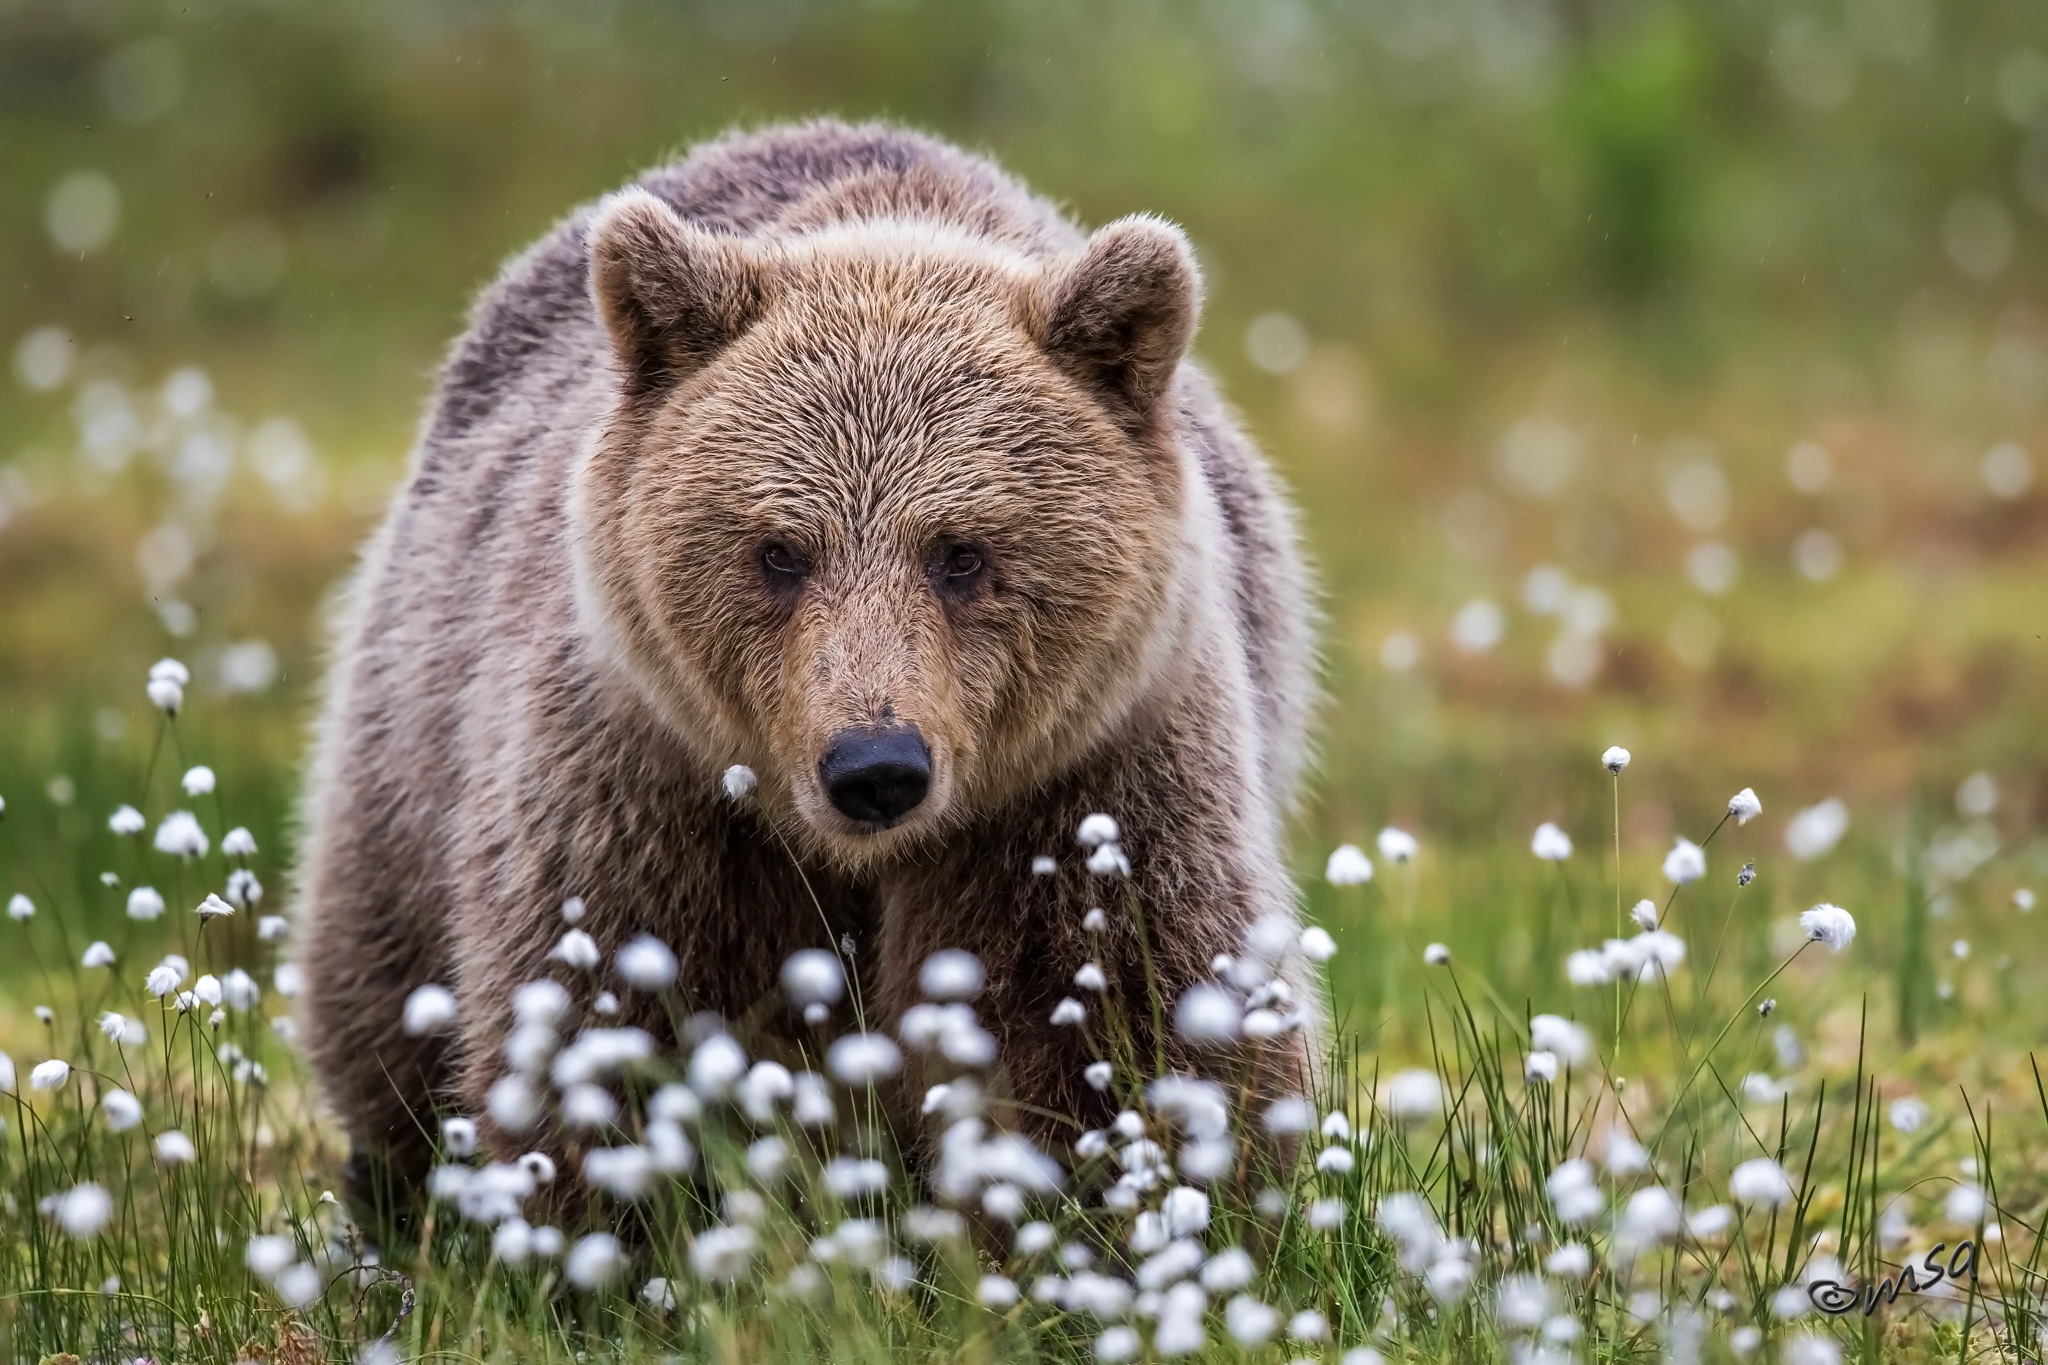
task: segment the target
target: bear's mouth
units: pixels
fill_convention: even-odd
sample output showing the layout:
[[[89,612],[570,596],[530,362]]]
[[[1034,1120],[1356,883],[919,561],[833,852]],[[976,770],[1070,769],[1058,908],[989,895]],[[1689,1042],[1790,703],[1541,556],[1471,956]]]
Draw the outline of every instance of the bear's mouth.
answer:
[[[914,724],[854,727],[833,734],[817,766],[818,780],[832,808],[864,831],[881,832],[903,823],[925,802],[934,782],[931,750]]]

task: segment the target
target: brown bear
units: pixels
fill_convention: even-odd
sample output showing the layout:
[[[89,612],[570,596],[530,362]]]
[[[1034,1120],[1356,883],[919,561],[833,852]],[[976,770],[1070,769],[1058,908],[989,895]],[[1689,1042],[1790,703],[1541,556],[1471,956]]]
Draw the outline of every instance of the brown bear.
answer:
[[[1157,217],[1127,216],[1088,235],[987,161],[899,128],[822,122],[723,137],[565,221],[502,271],[446,362],[409,474],[347,593],[305,806],[300,875],[304,1039],[356,1155],[351,1178],[422,1169],[440,1112],[485,1113],[521,983],[550,974],[564,901],[579,897],[603,963],[569,977],[588,1000],[612,981],[610,953],[643,932],[674,947],[687,1007],[738,1016],[772,994],[784,958],[807,946],[842,950],[873,1014],[890,1021],[918,999],[918,966],[937,948],[968,948],[987,966],[980,1009],[1017,1097],[1057,1112],[1093,1113],[1083,1036],[1048,1019],[1089,957],[1142,1002],[1139,937],[1121,912],[1100,944],[1083,932],[1090,905],[1123,906],[1121,882],[1087,872],[1075,829],[1093,811],[1114,816],[1165,998],[1206,974],[1258,916],[1294,914],[1281,830],[1298,779],[1311,686],[1311,617],[1290,512],[1269,469],[1186,354],[1198,318],[1201,279],[1184,235]],[[446,1031],[407,1030],[404,1002],[429,982],[453,991],[459,1011]],[[670,1037],[667,1013],[623,987],[625,1018]],[[735,800],[720,779],[732,764],[751,768],[759,787]],[[515,1154],[533,1139],[498,1132],[495,1146]]]

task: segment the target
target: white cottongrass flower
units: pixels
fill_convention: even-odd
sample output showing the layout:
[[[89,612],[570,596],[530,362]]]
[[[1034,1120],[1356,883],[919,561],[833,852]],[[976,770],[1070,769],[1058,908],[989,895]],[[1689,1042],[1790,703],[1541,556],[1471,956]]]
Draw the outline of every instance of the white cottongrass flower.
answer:
[[[1105,813],[1093,813],[1083,819],[1077,829],[1077,840],[1085,848],[1094,849],[1104,845],[1116,843],[1120,837],[1120,830],[1117,821]]]
[[[184,696],[182,684],[168,676],[158,677],[152,676],[146,686],[146,694],[151,703],[167,715],[174,717],[183,706]]]
[[[1311,1228],[1318,1231],[1332,1231],[1343,1226],[1347,1213],[1347,1207],[1341,1198],[1330,1197],[1311,1201],[1304,1212],[1304,1219]]]
[[[1382,857],[1391,863],[1400,864],[1412,860],[1419,851],[1419,845],[1414,836],[1403,830],[1391,826],[1381,830],[1377,837],[1377,847]]]
[[[167,1130],[156,1137],[153,1144],[155,1158],[161,1165],[172,1166],[187,1164],[197,1159],[196,1148],[191,1139],[179,1130]]]
[[[88,969],[111,967],[115,962],[115,953],[107,942],[96,940],[87,947],[81,958],[81,966]]]
[[[1352,1131],[1347,1114],[1341,1110],[1333,1110],[1322,1119],[1319,1130],[1325,1138],[1338,1142],[1346,1142],[1351,1139]]]
[[[35,910],[34,902],[24,894],[16,893],[10,897],[7,907],[9,918],[17,922],[23,922],[33,917]]]
[[[1799,918],[1800,928],[1809,940],[1822,942],[1834,952],[1839,953],[1852,941],[1856,933],[1855,919],[1847,910],[1829,903],[1822,903],[1801,914]]]
[[[1084,931],[1092,935],[1100,935],[1107,930],[1107,915],[1101,907],[1092,907],[1083,915],[1082,924]]]
[[[1096,1091],[1106,1091],[1113,1077],[1114,1071],[1113,1064],[1106,1060],[1097,1060],[1083,1069],[1084,1080]]]
[[[1098,963],[1088,962],[1076,971],[1073,978],[1073,983],[1077,989],[1098,993],[1105,991],[1108,985],[1106,974]]]
[[[321,1272],[313,1265],[299,1260],[278,1273],[273,1282],[273,1288],[283,1303],[292,1308],[305,1308],[320,1299],[324,1293],[325,1283]],[[375,1365],[366,1360],[358,1365]]]
[[[1343,886],[1364,884],[1372,880],[1374,873],[1373,864],[1360,848],[1352,844],[1344,844],[1335,849],[1329,856],[1325,871],[1326,879],[1333,885]]]
[[[282,915],[267,915],[259,918],[257,928],[258,939],[267,942],[278,942],[289,936],[290,924]]]
[[[1546,1189],[1561,1220],[1569,1224],[1584,1224],[1599,1214],[1606,1204],[1597,1184],[1592,1164],[1582,1158],[1574,1158],[1559,1165],[1546,1179]]]
[[[1601,755],[1601,764],[1611,774],[1618,776],[1631,762],[1631,754],[1627,749],[1619,746],[1610,746]]]
[[[1559,1059],[1555,1053],[1545,1050],[1537,1050],[1528,1054],[1525,1059],[1524,1073],[1526,1081],[1545,1083],[1554,1082],[1559,1072]]]
[[[1704,877],[1706,864],[1703,848],[1691,841],[1681,837],[1676,839],[1673,846],[1664,859],[1662,870],[1666,879],[1678,885],[1683,885]]]
[[[844,990],[844,973],[838,958],[828,950],[813,948],[800,950],[785,960],[781,970],[781,985],[791,1002],[801,1007],[815,1004],[829,1006],[836,1003],[842,998]]]
[[[210,842],[196,817],[187,811],[175,811],[166,816],[156,830],[153,841],[156,851],[194,861],[204,856],[210,847]]]
[[[1447,945],[1440,942],[1432,942],[1423,949],[1422,957],[1425,964],[1433,966],[1447,965],[1451,960],[1452,954]]]
[[[261,988],[254,978],[244,969],[238,967],[232,969],[221,978],[220,984],[223,1000],[227,1006],[238,1011],[246,1011],[254,1008],[260,999]]]
[[[1050,1022],[1057,1027],[1079,1026],[1086,1021],[1086,1009],[1079,1000],[1072,997],[1067,997],[1060,1000],[1051,1013]]]
[[[1537,827],[1531,839],[1531,851],[1537,858],[1545,861],[1560,862],[1569,857],[1573,851],[1573,843],[1569,835],[1555,823],[1546,821]]]
[[[208,794],[214,791],[216,786],[216,775],[210,767],[203,765],[195,765],[184,772],[180,785],[188,796],[198,796]]]
[[[666,1277],[652,1277],[644,1284],[640,1293],[640,1300],[652,1310],[664,1314],[675,1312],[677,1304],[677,1298],[673,1284]]]
[[[93,1182],[84,1182],[57,1196],[51,1208],[52,1216],[64,1232],[75,1239],[83,1240],[95,1236],[105,1228],[112,1216],[114,1209],[112,1197],[102,1186]]]
[[[659,939],[644,934],[635,937],[619,950],[615,962],[619,975],[631,985],[641,990],[652,991],[664,989],[675,982],[679,968],[675,953]]]
[[[192,993],[197,1000],[211,1007],[220,1005],[225,997],[220,979],[209,973],[200,975],[193,984]]]
[[[1984,1190],[1974,1183],[1962,1183],[1952,1188],[1944,1200],[1944,1217],[1950,1222],[1968,1227],[1974,1227],[1983,1221],[1988,1205]]]
[[[164,897],[152,887],[144,886],[132,889],[126,900],[125,910],[129,918],[140,921],[150,921],[162,917],[167,907]]]
[[[1687,1218],[1686,1227],[1687,1234],[1698,1240],[1706,1240],[1722,1235],[1734,1224],[1734,1213],[1726,1204],[1716,1204],[1696,1211]]]
[[[258,850],[253,836],[246,827],[237,826],[229,830],[222,838],[221,849],[224,856],[244,858],[254,856]]]
[[[1279,1315],[1276,1309],[1248,1295],[1238,1294],[1225,1305],[1224,1315],[1226,1331],[1241,1346],[1251,1348],[1262,1346],[1273,1337],[1279,1326]]]
[[[1592,1056],[1592,1040],[1587,1030],[1574,1022],[1553,1014],[1539,1014],[1530,1019],[1530,1035],[1533,1048],[1556,1054],[1573,1065],[1583,1064]]]
[[[585,1151],[582,1172],[584,1182],[623,1200],[639,1200],[650,1190],[657,1174],[649,1150],[636,1144],[616,1147],[596,1147]]]
[[[1203,1046],[1217,1046],[1234,1042],[1239,1034],[1242,1018],[1240,1006],[1231,994],[1215,985],[1199,984],[1185,992],[1176,1005],[1174,1019],[1176,1031],[1188,1042]]]
[[[231,870],[225,890],[225,898],[233,907],[248,908],[260,903],[264,894],[264,889],[260,881],[253,872],[245,868]]]
[[[1310,960],[1318,963],[1327,961],[1337,952],[1337,946],[1332,936],[1323,927],[1311,925],[1300,931],[1298,942],[1303,955]]]
[[[1003,1313],[1016,1305],[1022,1296],[1014,1282],[1005,1276],[991,1273],[981,1276],[976,1286],[975,1297],[978,1304],[992,1312]]]
[[[1416,1121],[1434,1116],[1440,1111],[1442,1099],[1442,1085],[1435,1072],[1424,1069],[1409,1069],[1397,1073],[1388,1080],[1385,1090],[1385,1103],[1389,1113],[1397,1119]]]
[[[1299,1342],[1321,1342],[1329,1336],[1327,1319],[1320,1312],[1312,1309],[1305,1309],[1298,1312],[1290,1319],[1287,1331],[1289,1339]]]
[[[234,907],[216,894],[209,893],[194,910],[200,919],[207,920],[229,916],[234,913]]]
[[[1904,1096],[1892,1102],[1888,1111],[1889,1121],[1896,1130],[1905,1134],[1916,1132],[1925,1124],[1930,1114],[1928,1105],[1916,1096]]]
[[[1782,1346],[1780,1358],[1784,1365],[1840,1365],[1842,1354],[1840,1346],[1832,1336],[1809,1333],[1802,1333],[1787,1338]]]
[[[1591,1272],[1592,1264],[1590,1252],[1583,1244],[1565,1242],[1547,1256],[1543,1265],[1546,1272],[1559,1278],[1574,1279],[1583,1279]]]
[[[1314,1109],[1305,1098],[1295,1095],[1279,1098],[1266,1107],[1261,1122],[1266,1131],[1277,1136],[1286,1136],[1306,1133],[1315,1125]]]
[[[274,1234],[259,1234],[250,1238],[245,1249],[245,1265],[257,1277],[266,1281],[272,1280],[296,1259],[296,1248],[290,1237]]]
[[[1538,1276],[1524,1273],[1504,1276],[1496,1288],[1495,1313],[1502,1325],[1511,1329],[1528,1330],[1536,1328],[1549,1316],[1551,1308],[1551,1288]]]
[[[116,809],[109,818],[108,827],[112,833],[121,836],[130,836],[141,833],[146,827],[146,820],[139,810],[131,805],[123,804]]]
[[[452,992],[437,983],[418,987],[408,995],[403,1008],[403,1029],[409,1036],[420,1036],[439,1031],[454,1022],[458,1013],[458,1002]]]
[[[1348,1148],[1340,1146],[1325,1147],[1318,1155],[1315,1164],[1316,1171],[1341,1175],[1350,1173],[1355,1168],[1355,1158]]]
[[[579,923],[587,914],[587,904],[583,897],[573,895],[566,898],[558,909],[564,922],[573,925]]]
[[[1129,860],[1117,843],[1109,842],[1101,845],[1093,850],[1084,861],[1084,865],[1090,873],[1100,876],[1128,876],[1130,872]]]
[[[1136,1357],[1141,1347],[1141,1340],[1137,1332],[1131,1327],[1119,1325],[1108,1328],[1095,1340],[1094,1347],[1095,1358],[1107,1365],[1122,1365]]]
[[[478,1135],[475,1121],[464,1117],[449,1117],[441,1121],[441,1137],[443,1149],[448,1156],[459,1159],[466,1158],[474,1154],[477,1148]]]
[[[1734,817],[1738,825],[1745,825],[1761,813],[1762,807],[1759,799],[1752,788],[1745,787],[1733,796],[1727,804],[1727,811],[1730,816]]]
[[[1831,797],[1815,805],[1799,810],[1787,824],[1784,837],[1787,850],[1800,861],[1810,861],[1826,855],[1837,845],[1848,829],[1850,821],[1847,807],[1840,799]]]
[[[723,790],[728,799],[736,802],[744,800],[756,791],[758,784],[757,776],[753,769],[743,764],[733,764],[724,770],[721,780]]]
[[[1742,1204],[1781,1207],[1791,1202],[1794,1192],[1790,1175],[1776,1161],[1761,1157],[1745,1161],[1734,1168],[1729,1177],[1729,1190],[1732,1197]]]
[[[942,1001],[963,1000],[971,998],[981,990],[985,982],[985,971],[979,959],[969,952],[957,949],[944,949],[929,955],[921,966],[919,976],[920,990],[930,999]]]
[[[116,1012],[108,1011],[99,1016],[98,1028],[111,1041],[121,1046],[136,1046],[146,1041],[147,1031],[141,1022]]]
[[[1675,1236],[1683,1225],[1682,1207],[1674,1196],[1661,1186],[1650,1186],[1632,1193],[1617,1220],[1616,1241],[1637,1249],[1656,1245]]]
[[[30,1071],[29,1083],[32,1091],[51,1091],[61,1088],[69,1079],[71,1072],[70,1063],[60,1059],[50,1059],[38,1064]]]
[[[549,954],[550,960],[559,961],[575,970],[593,970],[600,964],[602,955],[594,939],[586,932],[579,929],[571,929],[565,932]]]
[[[616,1237],[606,1233],[594,1233],[581,1238],[571,1249],[564,1266],[564,1275],[571,1284],[581,1289],[592,1290],[600,1288],[616,1277],[626,1264],[626,1256]]]
[[[184,978],[184,968],[168,959],[150,970],[145,979],[145,989],[152,997],[160,999],[177,990]]]
[[[1571,952],[1566,958],[1565,965],[1567,979],[1572,985],[1583,987],[1602,985],[1612,980],[1612,973],[1604,954],[1597,950],[1583,949]]]
[[[1032,858],[1029,865],[1030,874],[1037,877],[1049,877],[1055,875],[1058,870],[1058,865],[1055,859],[1047,855],[1037,855]]]
[[[843,1036],[832,1043],[827,1052],[827,1070],[842,1083],[854,1087],[866,1086],[896,1073],[901,1064],[901,1051],[886,1035],[875,1033],[856,1033]]]
[[[277,967],[273,975],[273,987],[279,995],[289,998],[297,996],[303,988],[304,980],[304,972],[296,962],[284,962]]]
[[[700,1278],[714,1284],[730,1284],[738,1280],[746,1271],[755,1251],[758,1237],[752,1228],[743,1224],[735,1226],[714,1226],[699,1233],[691,1244],[689,1258],[692,1271]]]
[[[694,1048],[687,1070],[688,1089],[704,1100],[719,1100],[749,1070],[745,1051],[726,1033],[716,1033],[704,1039]]]
[[[1232,1246],[1216,1253],[1203,1265],[1198,1278],[1202,1286],[1211,1293],[1226,1293],[1242,1288],[1250,1283],[1256,1274],[1256,1266],[1249,1254],[1239,1247]]]
[[[1653,931],[1659,927],[1660,911],[1655,902],[1648,899],[1641,899],[1631,908],[1630,918],[1642,931]]]

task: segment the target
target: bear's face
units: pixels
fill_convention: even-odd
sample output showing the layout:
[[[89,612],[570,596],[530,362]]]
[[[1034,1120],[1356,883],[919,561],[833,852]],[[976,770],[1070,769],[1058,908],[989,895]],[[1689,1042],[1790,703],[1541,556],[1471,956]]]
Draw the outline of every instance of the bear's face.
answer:
[[[1034,783],[1089,748],[1149,681],[1182,590],[1183,476],[1159,407],[1194,320],[1194,275],[1177,232],[1148,221],[1052,270],[929,225],[865,224],[828,228],[767,247],[695,233],[644,194],[608,208],[592,232],[595,290],[619,355],[620,405],[580,469],[576,496],[584,603],[642,688],[712,766],[744,761],[760,775],[762,801],[814,847],[851,864],[873,863]]]

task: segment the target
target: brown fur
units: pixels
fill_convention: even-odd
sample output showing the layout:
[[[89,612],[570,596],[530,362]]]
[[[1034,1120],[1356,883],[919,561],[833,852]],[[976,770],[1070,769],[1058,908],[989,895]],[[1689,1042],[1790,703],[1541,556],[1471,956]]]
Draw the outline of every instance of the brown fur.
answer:
[[[769,994],[788,953],[849,937],[870,1009],[891,1021],[916,998],[916,967],[938,947],[968,947],[990,970],[980,1011],[1001,1041],[1009,1085],[1026,1101],[1079,1112],[1098,1102],[1079,1082],[1088,1050],[1046,1018],[1090,948],[1079,921],[1091,903],[1114,912],[1103,963],[1138,1003],[1139,957],[1118,889],[1082,870],[1073,831],[1091,810],[1117,817],[1169,999],[1260,914],[1293,910],[1279,829],[1300,764],[1312,647],[1290,516],[1265,465],[1184,354],[1199,312],[1199,276],[1182,234],[1156,218],[1125,218],[1087,237],[988,163],[906,131],[823,122],[720,140],[561,224],[487,290],[447,365],[411,473],[355,580],[317,740],[302,866],[306,1036],[327,1093],[358,1149],[416,1169],[436,1106],[481,1114],[519,983],[546,974],[565,896],[588,901],[587,928],[607,953],[644,931],[676,947],[690,1004],[736,1016]],[[934,752],[931,795],[898,827],[866,832],[830,807],[815,775],[827,735],[886,718],[916,724]],[[463,1011],[455,1033],[427,1042],[402,1034],[400,1003],[422,982],[449,984]],[[932,556],[957,542],[981,548],[984,581],[965,597],[936,589]],[[759,555],[770,540],[801,554],[811,573],[794,596],[765,585]],[[718,775],[735,762],[760,773],[755,799],[727,801]],[[622,989],[632,1019],[662,1029],[658,1010]],[[1058,855],[1056,877],[1029,876],[1031,857]]]

